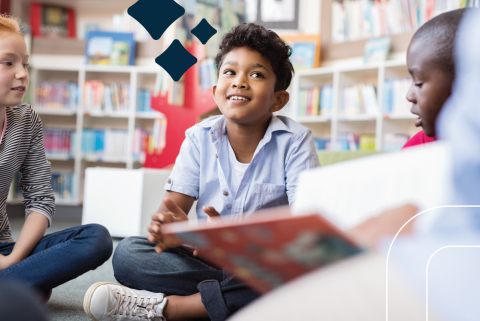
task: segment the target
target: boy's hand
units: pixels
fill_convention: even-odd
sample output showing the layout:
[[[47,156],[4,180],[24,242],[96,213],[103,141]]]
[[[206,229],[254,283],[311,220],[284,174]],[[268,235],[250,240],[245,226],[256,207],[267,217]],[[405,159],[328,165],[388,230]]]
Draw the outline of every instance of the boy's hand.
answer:
[[[180,246],[182,243],[177,239],[173,236],[169,235],[163,235],[161,228],[163,224],[188,220],[188,217],[183,210],[179,207],[169,198],[165,197],[163,200],[163,206],[169,211],[162,212],[158,212],[152,215],[152,221],[148,229],[149,233],[152,233],[148,237],[148,241],[152,243],[158,242],[155,247],[155,251],[160,254],[167,248],[176,247]]]
[[[221,224],[222,221],[221,218],[220,214],[216,211],[214,207],[210,206],[209,207],[205,206],[201,209],[208,215],[207,222],[209,225],[212,224]]]
[[[203,210],[208,216],[207,220],[207,224],[212,225],[220,225],[222,224],[222,220],[220,214],[216,211],[214,207],[210,206],[203,206]],[[194,256],[196,256],[200,253],[199,252],[198,250],[194,250],[193,253]]]

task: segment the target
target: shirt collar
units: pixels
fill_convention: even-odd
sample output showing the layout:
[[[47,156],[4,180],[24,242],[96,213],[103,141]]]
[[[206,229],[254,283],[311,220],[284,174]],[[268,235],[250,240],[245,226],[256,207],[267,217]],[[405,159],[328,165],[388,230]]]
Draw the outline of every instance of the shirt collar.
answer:
[[[216,117],[213,117],[199,124],[203,128],[210,128],[210,134],[213,141],[216,138],[226,134],[226,123],[224,115]],[[280,131],[286,131],[292,134],[292,132],[285,123],[276,116],[272,114],[269,125],[266,132],[264,136],[265,142],[271,141],[270,140],[273,132]]]

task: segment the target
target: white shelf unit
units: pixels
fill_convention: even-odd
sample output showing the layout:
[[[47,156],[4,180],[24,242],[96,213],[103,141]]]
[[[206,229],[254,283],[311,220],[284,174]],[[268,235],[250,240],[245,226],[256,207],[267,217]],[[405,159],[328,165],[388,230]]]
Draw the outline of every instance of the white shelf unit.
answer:
[[[36,88],[36,84],[40,81],[68,81],[75,80],[78,84],[78,105],[76,109],[60,109],[36,108],[35,95],[35,90],[31,91],[32,108],[37,111],[41,118],[44,128],[62,128],[75,129],[76,135],[74,158],[52,156],[46,155],[52,164],[52,171],[74,171],[76,179],[75,183],[76,197],[72,200],[57,200],[57,205],[80,205],[83,201],[83,182],[86,168],[96,166],[131,169],[143,166],[133,158],[133,148],[135,125],[146,129],[151,130],[155,119],[164,118],[163,114],[156,112],[142,112],[136,111],[136,100],[138,89],[143,88],[153,89],[160,66],[102,66],[80,65],[75,66],[41,65],[33,65],[30,72],[32,89]],[[115,81],[120,82],[125,81],[130,83],[130,103],[128,111],[87,111],[84,104],[84,83],[89,80],[100,80],[107,83]],[[82,130],[88,128],[115,128],[127,130],[127,151],[124,158],[109,159],[87,158],[82,155]],[[8,198],[9,204],[19,204],[23,201],[18,198]]]
[[[331,145],[330,149],[334,151],[339,150],[338,139],[338,134],[344,132],[360,134],[376,134],[376,150],[381,152],[386,133],[393,133],[406,134],[411,136],[422,129],[414,126],[415,115],[409,114],[384,114],[383,98],[385,79],[410,77],[406,65],[405,61],[386,61],[381,63],[350,67],[343,66],[320,68],[296,72],[292,82],[291,91],[291,102],[285,114],[312,130],[315,137],[327,137],[331,139]],[[342,89],[346,86],[353,85],[359,83],[367,83],[374,84],[377,88],[378,115],[341,115],[342,97]],[[299,89],[303,87],[320,86],[326,84],[333,84],[333,106],[331,115],[309,116],[298,116],[294,113],[298,110],[299,96]]]

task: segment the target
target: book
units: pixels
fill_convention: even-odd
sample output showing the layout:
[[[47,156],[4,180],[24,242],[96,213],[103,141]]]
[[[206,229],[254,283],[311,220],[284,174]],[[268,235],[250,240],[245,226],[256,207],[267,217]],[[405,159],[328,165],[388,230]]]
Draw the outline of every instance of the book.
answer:
[[[447,11],[468,7],[474,7],[478,5],[478,1],[474,0],[462,1],[438,0],[398,0],[380,1],[358,0],[333,1],[331,10],[332,20],[332,29],[331,33],[333,42],[337,43],[384,36],[414,31],[426,22],[438,15]]]
[[[54,109],[76,109],[78,105],[78,86],[77,82],[72,81],[68,82],[59,82],[41,81],[37,83],[35,90],[35,107],[43,109],[43,108]]]
[[[384,114],[393,115],[411,115],[410,108],[411,110],[411,104],[406,98],[407,94],[412,82],[411,78],[391,78],[385,80],[384,86],[383,109]]]
[[[183,222],[168,224],[161,227],[166,235],[173,235],[190,246],[194,247],[200,251],[200,257],[218,268],[224,268],[237,278],[247,284],[253,289],[260,293],[265,293],[297,277],[323,266],[354,255],[361,252],[361,248],[342,232],[318,214],[299,216],[291,216],[289,207],[282,207],[257,212],[240,222],[233,220],[223,219],[223,224],[209,224],[205,221],[197,221],[196,226],[188,222]]]
[[[379,110],[378,105],[376,94],[376,90],[375,85],[363,83],[344,87],[342,91],[342,96],[341,115],[347,116],[350,115],[367,115],[376,116]]]
[[[373,63],[383,61],[385,61],[387,58],[391,48],[391,39],[388,37],[383,37],[377,38],[368,39],[365,44],[364,53],[364,63]]]
[[[109,84],[105,84],[101,81],[95,80],[85,81],[84,88],[84,97],[85,111],[128,111],[130,107],[130,83],[126,82],[121,83],[113,82]]]
[[[373,151],[376,149],[375,140],[375,135],[371,134],[359,134],[342,132],[338,134],[338,139],[337,137],[339,149],[341,151],[355,151],[359,150],[364,151],[369,151],[369,150]]]
[[[82,156],[85,160],[89,161],[112,162],[125,162],[127,158],[126,151],[127,153],[128,134],[127,130],[115,129],[106,128],[108,129],[84,129],[82,132]]]
[[[43,131],[44,138],[44,142],[47,158],[59,158],[70,159],[74,158],[75,154],[75,150],[74,137],[75,130],[70,129],[52,128],[44,128]]]
[[[133,33],[122,33],[99,31],[92,31],[87,33],[86,58],[87,64],[114,65],[134,65],[135,51],[136,44]]]
[[[333,105],[333,88],[332,84],[328,84],[321,86],[301,87],[299,90],[299,95],[297,108],[294,112],[296,116],[316,116],[320,115],[325,116],[331,116]]]

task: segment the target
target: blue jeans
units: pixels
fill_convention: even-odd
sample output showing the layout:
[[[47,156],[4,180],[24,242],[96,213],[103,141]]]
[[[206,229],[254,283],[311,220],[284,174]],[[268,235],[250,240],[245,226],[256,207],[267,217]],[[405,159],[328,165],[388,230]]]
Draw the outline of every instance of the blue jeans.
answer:
[[[44,236],[33,250],[29,257],[18,263],[0,272],[0,280],[18,280],[37,289],[42,292],[48,291],[85,273],[98,267],[108,260],[111,255],[113,249],[112,240],[108,231],[105,227],[97,224],[91,224],[72,228]],[[15,243],[0,243],[0,253],[4,255],[9,255],[12,251]]]
[[[170,249],[159,255],[154,250],[154,245],[150,244],[146,238],[140,237],[131,237],[123,240],[117,245],[112,261],[115,277],[119,283],[131,288],[169,295],[187,296],[200,292],[202,301],[212,321],[218,321],[225,320],[228,316],[260,296],[221,269],[215,268],[205,261],[193,256],[190,251],[181,247]]]

